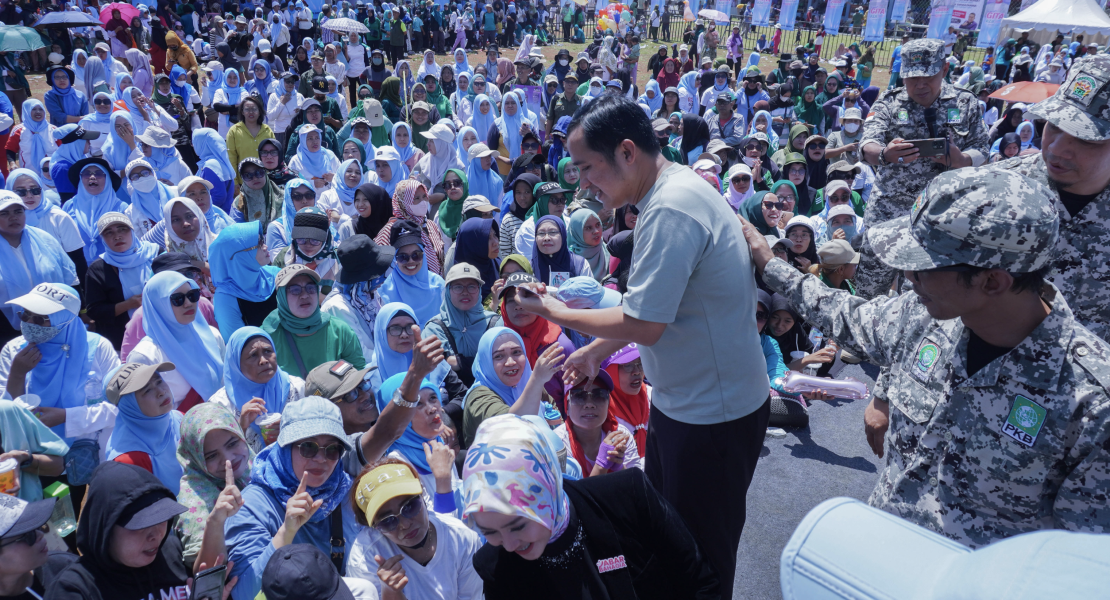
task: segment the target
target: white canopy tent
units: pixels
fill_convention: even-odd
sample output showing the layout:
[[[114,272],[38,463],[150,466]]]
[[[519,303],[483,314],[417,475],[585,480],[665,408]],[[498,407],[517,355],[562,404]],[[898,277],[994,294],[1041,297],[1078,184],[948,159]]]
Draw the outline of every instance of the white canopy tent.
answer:
[[[1021,30],[1031,29],[1029,38],[1040,44],[1051,42],[1061,32],[1070,39],[1079,34],[1083,34],[1085,43],[1097,43],[1104,46],[1110,38],[1110,18],[1096,0],[1040,0],[1033,5],[1013,16],[1003,19],[999,38],[1002,42],[1009,38],[1018,38]]]

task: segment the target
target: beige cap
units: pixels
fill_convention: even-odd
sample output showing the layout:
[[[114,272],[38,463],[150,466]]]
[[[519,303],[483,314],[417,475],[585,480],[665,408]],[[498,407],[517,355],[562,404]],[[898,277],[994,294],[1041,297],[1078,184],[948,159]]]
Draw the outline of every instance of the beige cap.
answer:
[[[287,266],[280,270],[276,277],[276,286],[280,287],[284,287],[294,278],[299,275],[304,274],[310,276],[318,285],[321,281],[321,276],[306,265],[298,264],[293,264]]]
[[[102,235],[105,229],[115,224],[124,224],[133,229],[133,225],[127,216],[122,213],[113,211],[104,214],[97,220],[97,227],[98,235]]]
[[[380,127],[384,122],[384,117],[383,108],[379,100],[375,99],[371,99],[367,104],[364,114],[370,124],[374,127]]]
[[[467,279],[477,280],[480,285],[484,285],[485,281],[481,277],[477,268],[467,263],[457,263],[449,270],[445,279],[445,284],[449,284],[456,280]]]
[[[105,390],[106,399],[114,405],[118,405],[121,396],[136,392],[144,388],[156,372],[164,372],[174,370],[176,366],[170,362],[164,362],[153,365],[148,365],[136,363],[126,363],[119,368],[107,383]]]
[[[497,150],[492,150],[485,144],[479,142],[479,143],[472,144],[468,150],[468,156],[471,161],[477,158],[483,158],[487,156],[492,156],[495,158],[501,155]]]
[[[860,254],[853,249],[847,240],[834,239],[821,245],[818,251],[818,255],[823,266],[838,266],[848,264],[858,264],[860,260]]]

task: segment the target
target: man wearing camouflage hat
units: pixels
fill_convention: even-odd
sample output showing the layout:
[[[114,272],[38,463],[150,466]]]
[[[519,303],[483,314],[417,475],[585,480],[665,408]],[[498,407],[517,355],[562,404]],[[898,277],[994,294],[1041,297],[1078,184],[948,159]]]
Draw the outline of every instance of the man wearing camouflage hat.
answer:
[[[947,170],[984,164],[988,149],[988,133],[983,125],[981,107],[975,95],[945,82],[948,67],[944,59],[943,41],[931,39],[918,39],[904,45],[901,54],[901,74],[906,86],[886,92],[869,110],[859,148],[862,159],[876,168],[876,180],[865,211],[865,222],[868,229],[879,223],[907,215],[915,198],[936,175]],[[890,290],[895,273],[877,260],[865,241],[862,260],[857,279],[860,292],[866,299]],[[948,153],[932,158],[922,157],[918,149],[907,140],[949,138]]]
[[[1061,231],[1053,271],[1048,278],[1065,296],[1079,321],[1104,340],[1110,336],[1110,246],[1106,243],[1110,236],[1110,56],[1098,55],[1075,60],[1067,79],[1054,96],[1031,107],[1027,114],[1046,120],[1040,153],[1011,159],[995,164],[990,168],[1013,170],[1046,184],[1052,190],[1056,208],[1061,220]]]
[[[915,292],[867,301],[802,274],[781,259],[775,259],[763,236],[747,223],[743,226],[758,271],[773,290],[782,294],[803,317],[853,353],[889,370],[886,380],[890,425],[884,441],[887,461],[868,503],[975,548],[1028,531],[1054,528],[1094,532],[1110,531],[1110,511],[1104,499],[1110,491],[1110,369],[1110,347],[1076,321],[1063,295],[1049,285],[1042,300],[1044,277],[1052,267],[1060,223],[1047,186],[1012,171],[966,169],[937,175],[915,202],[910,215],[874,225],[870,237],[875,255],[889,267],[903,271]]]

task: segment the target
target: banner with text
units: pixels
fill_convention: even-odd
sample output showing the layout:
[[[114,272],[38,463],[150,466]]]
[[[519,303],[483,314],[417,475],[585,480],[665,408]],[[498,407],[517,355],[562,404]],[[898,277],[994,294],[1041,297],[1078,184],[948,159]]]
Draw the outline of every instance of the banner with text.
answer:
[[[986,6],[983,16],[976,45],[976,47],[983,48],[993,48],[998,44],[1001,24],[1007,13],[1008,6],[1008,2],[997,2],[993,0]]]
[[[771,0],[755,0],[752,11],[752,26],[770,26],[770,22]]]
[[[871,0],[868,8],[866,25],[863,34],[863,40],[866,42],[882,42],[884,39],[884,34],[886,19],[887,4],[886,0]]]
[[[826,10],[823,25],[828,35],[835,35],[838,33],[844,9],[844,0],[829,0],[826,6]]]
[[[730,0],[715,0],[715,6],[716,10],[726,15],[732,15],[734,3]],[[727,37],[731,32],[731,30],[726,31],[720,28],[727,27],[729,23],[728,21],[717,21],[718,28],[721,33],[721,43],[724,44]]]
[[[782,0],[779,23],[782,29],[786,31],[794,31],[798,6],[798,0]]]
[[[893,22],[905,22],[908,8],[909,0],[895,0],[890,14],[890,20]]]
[[[953,8],[950,0],[935,0],[930,12],[929,22],[926,37],[932,39],[941,39],[947,32],[949,25]]]
[[[954,26],[963,31],[973,31],[979,29],[982,17],[985,0],[955,0],[949,25]]]

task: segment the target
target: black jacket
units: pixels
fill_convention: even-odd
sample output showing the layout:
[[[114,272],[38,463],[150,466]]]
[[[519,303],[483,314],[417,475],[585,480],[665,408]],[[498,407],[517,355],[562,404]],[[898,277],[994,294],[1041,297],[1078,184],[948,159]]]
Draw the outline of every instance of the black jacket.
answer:
[[[485,597],[489,600],[528,598],[532,600],[575,598],[626,600],[647,599],[671,600],[720,598],[718,576],[701,553],[682,519],[651,485],[641,470],[633,468],[615,473],[579,481],[564,481],[564,489],[571,503],[571,517],[566,533],[545,549],[544,557],[557,556],[574,542],[579,524],[584,531],[582,560],[569,570],[545,567],[542,560],[531,561],[488,544],[479,549],[473,560],[476,571],[483,578]],[[604,559],[616,559],[603,564]]]
[[[126,567],[112,560],[109,552],[110,534],[128,506],[148,493],[164,494],[167,498],[174,498],[173,494],[151,473],[137,466],[114,462],[106,462],[97,467],[88,489],[85,506],[81,514],[77,532],[77,545],[82,556],[48,584],[46,597],[52,600],[123,600],[152,598],[183,597],[187,575],[182,556],[183,546],[171,527],[172,521],[167,522],[167,534],[162,543],[159,556],[148,567],[138,568]]]
[[[107,264],[103,258],[97,258],[89,267],[87,274],[85,304],[89,318],[95,321],[95,332],[109,340],[118,352],[121,348],[126,326],[130,319],[128,312],[115,315],[115,305],[128,299],[124,297],[118,268]]]

